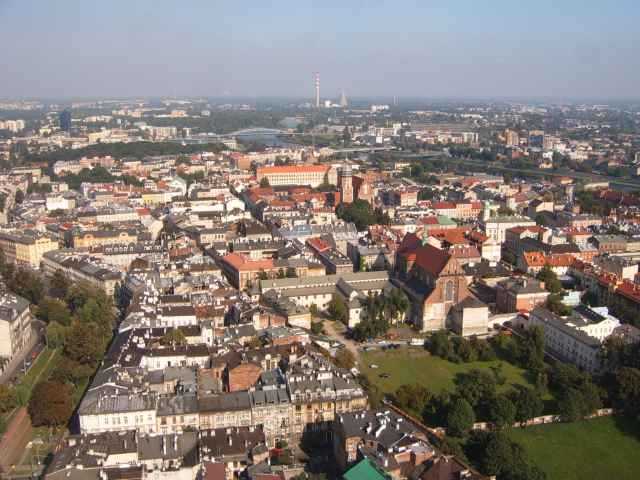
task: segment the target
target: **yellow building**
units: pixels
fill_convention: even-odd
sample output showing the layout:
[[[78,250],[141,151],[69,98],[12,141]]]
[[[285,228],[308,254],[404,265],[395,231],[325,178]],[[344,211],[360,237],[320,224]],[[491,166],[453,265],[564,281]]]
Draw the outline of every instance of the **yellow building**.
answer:
[[[7,262],[30,267],[35,269],[39,268],[40,263],[42,259],[42,255],[47,252],[58,249],[59,245],[58,241],[48,236],[35,232],[24,231],[26,232],[0,232],[0,249],[3,253]]]
[[[138,232],[135,230],[97,230],[93,231],[88,231],[77,233],[73,235],[73,248],[88,248],[96,246],[105,245],[123,244],[126,245],[138,242]]]

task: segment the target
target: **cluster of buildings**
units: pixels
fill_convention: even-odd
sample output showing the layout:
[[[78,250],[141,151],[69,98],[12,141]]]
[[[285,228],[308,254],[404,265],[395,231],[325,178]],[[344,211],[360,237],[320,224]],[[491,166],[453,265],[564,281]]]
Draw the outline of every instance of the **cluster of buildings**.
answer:
[[[59,272],[74,282],[85,282],[115,297],[122,312],[116,335],[77,410],[77,432],[63,439],[46,474],[50,479],[159,478],[290,478],[300,465],[275,465],[274,459],[285,449],[310,437],[331,449],[336,465],[346,478],[482,479],[458,459],[438,453],[424,428],[393,409],[371,410],[357,371],[337,367],[334,357],[344,346],[334,339],[313,333],[316,320],[341,302],[348,330],[368,321],[373,297],[403,294],[408,307],[389,322],[408,322],[423,334],[445,329],[464,337],[493,335],[498,327],[543,329],[548,354],[596,373],[606,368],[601,351],[612,336],[631,342],[640,341],[640,331],[632,325],[640,312],[640,214],[640,201],[634,196],[600,188],[591,194],[611,207],[605,216],[582,212],[573,181],[505,182],[504,178],[481,173],[434,174],[426,186],[405,173],[411,164],[334,154],[326,149],[292,146],[242,153],[227,146],[187,155],[159,155],[140,158],[96,156],[18,167],[0,173],[0,248],[6,262],[51,276]],[[153,125],[152,118],[184,118],[195,114],[192,107],[171,104],[157,109],[131,105],[75,122],[69,112],[52,119],[47,140],[67,147],[99,140],[105,143],[117,139],[194,140],[184,128]],[[442,114],[448,123],[432,121],[440,112],[411,112],[412,121],[348,131],[356,145],[385,144],[410,136],[424,143],[477,145],[485,115]],[[32,338],[28,301],[4,292],[0,298],[0,356],[6,365]],[[542,131],[509,129],[499,139],[509,151],[557,151],[559,143]],[[552,277],[561,283],[560,291],[549,292]],[[387,115],[381,105],[371,115]]]

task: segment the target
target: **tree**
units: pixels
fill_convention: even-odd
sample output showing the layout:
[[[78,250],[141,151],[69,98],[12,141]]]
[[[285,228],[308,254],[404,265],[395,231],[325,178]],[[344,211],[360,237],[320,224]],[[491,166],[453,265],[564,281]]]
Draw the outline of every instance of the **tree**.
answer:
[[[450,407],[447,417],[447,431],[452,435],[458,437],[464,437],[471,429],[475,421],[475,415],[471,404],[463,398],[458,398]]]
[[[336,215],[341,219],[347,222],[353,222],[358,230],[366,230],[368,226],[378,223],[383,224],[388,224],[390,220],[387,215],[379,211],[374,211],[369,203],[364,200],[358,199],[348,205],[341,203],[336,210]]]
[[[22,203],[23,203],[25,196],[24,192],[22,190],[18,189],[15,193],[15,203],[18,205]]]
[[[66,304],[60,300],[49,297],[44,297],[36,309],[36,316],[47,323],[57,323],[61,325],[68,326],[71,322],[71,316]]]
[[[553,294],[558,293],[562,290],[562,286],[557,276],[554,272],[549,265],[545,265],[536,276],[537,279],[545,283],[546,290]]]
[[[77,384],[81,381],[91,376],[93,372],[93,367],[89,365],[84,365],[74,361],[64,356],[63,356],[56,366],[56,368],[53,372],[50,379],[62,383],[67,383],[73,385]]]
[[[583,411],[582,402],[582,396],[577,388],[570,388],[557,397],[557,402],[558,412],[562,419],[569,422],[577,421],[582,418]]]
[[[64,344],[64,354],[69,358],[79,363],[94,366],[98,363],[103,353],[103,342],[99,333],[99,329],[95,323],[88,323],[74,322],[67,332]]]
[[[268,179],[267,177],[263,177],[260,181],[260,184],[259,184],[261,188],[270,188],[270,184]]]
[[[183,332],[178,328],[172,328],[166,332],[160,340],[161,345],[176,347],[174,346],[183,346],[187,344],[187,339]]]
[[[636,368],[627,367],[623,367],[618,369],[614,375],[612,391],[612,399],[616,407],[622,410],[627,414],[635,417],[640,414],[640,370]]]
[[[472,437],[467,447],[470,459],[477,465],[480,472],[486,475],[496,477],[501,480],[544,480],[547,476],[530,462],[521,446],[510,440],[504,432],[497,432],[474,432]]]
[[[534,327],[527,329],[523,339],[519,341],[520,359],[520,363],[525,366],[536,372],[540,372],[544,370],[544,348],[545,344],[544,339],[544,332],[541,326],[534,326]]]
[[[493,374],[479,369],[473,369],[468,372],[458,373],[455,378],[456,392],[460,397],[468,401],[474,408],[483,403],[487,404],[495,398],[497,387],[496,381]]]
[[[37,383],[28,405],[28,409],[32,422],[34,426],[59,426],[64,424],[68,421],[73,411],[72,396],[72,388],[68,384],[52,381]]]
[[[421,414],[426,405],[432,398],[432,394],[424,386],[417,384],[403,384],[394,392],[394,403],[403,409],[412,411],[418,414]]]
[[[56,270],[50,281],[50,294],[54,297],[60,299],[64,299],[66,296],[71,285],[71,283],[69,280],[61,270]]]
[[[327,312],[330,318],[335,321],[340,321],[347,324],[348,316],[348,312],[347,307],[343,299],[338,295],[334,295],[332,299],[328,305]]]
[[[336,353],[334,359],[336,366],[343,369],[349,370],[355,366],[355,358],[353,354],[350,350],[346,348],[342,348]]]
[[[12,388],[5,384],[0,384],[0,413],[4,414],[5,413],[13,409],[16,405],[15,391]]]
[[[27,299],[32,303],[37,304],[43,296],[44,292],[44,287],[41,279],[33,272],[22,268],[14,269],[6,267],[7,276],[13,270],[13,274],[8,277],[5,275],[7,286],[10,290]]]
[[[521,422],[525,422],[542,414],[544,406],[542,399],[539,394],[531,388],[520,386],[511,396],[513,402],[515,406],[515,420]]]
[[[48,346],[53,349],[62,347],[64,345],[66,337],[67,329],[66,327],[55,321],[50,322],[46,329],[46,337]]]
[[[498,395],[490,404],[489,409],[490,419],[495,425],[499,429],[510,426],[514,423],[516,415],[516,408],[513,402],[505,395]]]
[[[431,354],[443,358],[448,358],[451,353],[452,349],[448,334],[446,330],[439,330],[431,335],[427,343],[427,347]]]

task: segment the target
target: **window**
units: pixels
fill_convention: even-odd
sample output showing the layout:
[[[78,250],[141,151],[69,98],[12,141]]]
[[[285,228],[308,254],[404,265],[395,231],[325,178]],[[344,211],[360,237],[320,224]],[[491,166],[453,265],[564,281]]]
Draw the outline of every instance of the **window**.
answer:
[[[454,295],[454,288],[453,281],[447,281],[445,288],[445,301],[453,301]]]

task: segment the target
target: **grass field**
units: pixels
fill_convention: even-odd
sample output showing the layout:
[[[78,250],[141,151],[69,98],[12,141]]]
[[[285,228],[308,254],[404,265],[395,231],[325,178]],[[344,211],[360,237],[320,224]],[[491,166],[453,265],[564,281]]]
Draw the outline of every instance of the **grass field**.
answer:
[[[601,479],[630,480],[640,478],[640,424],[618,417],[607,417],[566,424],[558,424],[530,427],[523,429],[511,429],[510,437],[524,447],[532,461],[547,473],[548,480],[568,480]]]
[[[56,357],[60,351],[47,348],[41,352],[34,364],[29,370],[25,376],[21,379],[20,384],[23,385],[31,391],[37,382],[48,377],[48,375],[55,365]]]
[[[524,370],[505,361],[476,362],[456,364],[432,355],[422,349],[404,348],[396,350],[362,352],[360,370],[374,384],[386,393],[392,393],[401,385],[406,384],[419,383],[434,393],[454,389],[454,381],[456,374],[467,372],[473,369],[488,370],[492,367],[502,364],[502,373],[506,378],[505,389],[512,384],[530,385]],[[380,374],[389,374],[389,378],[381,378]],[[374,369],[370,368],[371,363],[376,365],[380,368]]]

